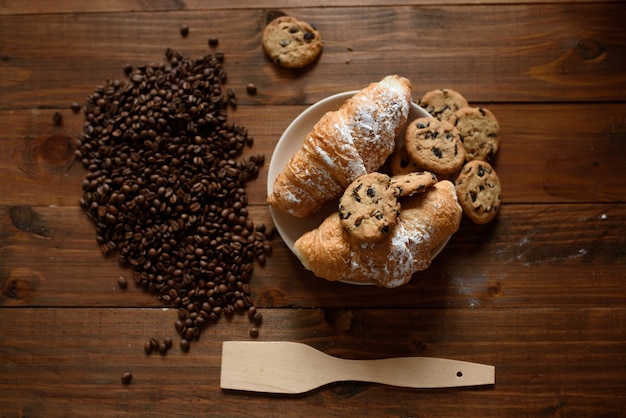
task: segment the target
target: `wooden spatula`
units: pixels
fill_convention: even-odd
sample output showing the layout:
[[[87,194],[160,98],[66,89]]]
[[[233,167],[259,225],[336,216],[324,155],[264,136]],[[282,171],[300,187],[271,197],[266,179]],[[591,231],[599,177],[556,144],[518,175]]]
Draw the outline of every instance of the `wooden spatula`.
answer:
[[[350,360],[333,357],[304,344],[291,342],[228,341],[223,343],[220,388],[273,393],[303,393],[332,382],[345,381],[355,381],[370,382],[410,388],[437,388],[495,384],[495,366],[447,359],[424,357],[408,357],[366,360]]]

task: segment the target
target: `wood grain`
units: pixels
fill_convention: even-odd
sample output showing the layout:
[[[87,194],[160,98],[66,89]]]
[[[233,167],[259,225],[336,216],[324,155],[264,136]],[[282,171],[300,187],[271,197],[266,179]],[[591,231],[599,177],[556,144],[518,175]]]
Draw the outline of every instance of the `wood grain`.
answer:
[[[626,111],[626,33],[623,29],[626,13],[623,1],[423,1],[366,0],[312,1],[125,1],[111,0],[53,2],[0,0],[0,345],[0,417],[171,416],[470,417],[615,417],[626,411]],[[440,357],[496,365],[496,383],[493,387],[435,390],[411,390],[357,382],[334,383],[302,396],[263,395],[218,389],[222,341],[249,340],[250,320],[241,313],[209,325],[187,353],[180,350],[174,323],[178,312],[133,284],[132,270],[119,264],[116,254],[104,257],[96,244],[94,226],[78,205],[86,172],[74,159],[75,141],[83,127],[83,114],[70,111],[71,102],[83,103],[98,85],[124,77],[123,66],[162,62],[168,46],[194,58],[220,50],[225,53],[226,85],[237,93],[238,107],[229,113],[229,121],[245,126],[255,140],[246,155],[262,153],[267,158],[258,178],[247,184],[250,218],[256,223],[273,224],[265,201],[267,168],[276,143],[289,123],[309,105],[329,95],[360,88],[393,72],[412,79],[414,100],[435,87],[455,88],[474,105],[489,108],[501,122],[502,144],[494,165],[503,184],[503,205],[496,221],[480,227],[466,220],[431,266],[399,290],[327,282],[307,272],[278,236],[272,241],[273,253],[263,268],[256,263],[250,284],[253,299],[264,317],[258,341],[299,341],[336,357],[361,360],[410,356]],[[272,64],[261,50],[261,33],[268,20],[284,12],[314,23],[324,36],[324,52],[314,67],[289,72]],[[143,345],[151,338],[173,337],[175,346],[165,355],[145,355]],[[125,291],[116,285],[119,275],[131,282]],[[124,386],[120,375],[131,371],[132,382]],[[257,85],[257,95],[246,94],[248,82]],[[220,39],[214,50],[206,42],[211,35]],[[61,112],[62,125],[53,124],[53,113]],[[179,35],[183,23],[190,27],[189,37]]]
[[[188,12],[146,12],[81,14],[78,19],[72,14],[10,15],[2,17],[2,64],[0,68],[0,111],[8,108],[62,107],[90,93],[94,86],[121,76],[125,64],[135,65],[163,61],[166,46],[197,57],[209,53],[207,37],[219,34],[219,48],[226,53],[230,86],[241,92],[248,82],[257,83],[260,93],[254,99],[264,104],[309,104],[326,96],[329,87],[335,91],[354,90],[391,72],[413,79],[416,92],[446,86],[462,91],[471,102],[532,101],[536,102],[615,101],[626,99],[626,80],[620,59],[626,48],[626,40],[620,23],[626,18],[626,10],[617,3],[588,4],[535,4],[446,6],[345,7],[291,9],[291,13],[316,24],[326,40],[323,54],[315,66],[297,73],[278,70],[264,55],[261,48],[261,33],[270,12],[261,8]],[[183,23],[192,28],[187,38],[180,37],[179,28]],[[345,22],[358,29],[345,30]],[[19,88],[27,80],[30,88]]]
[[[594,306],[601,300],[603,306],[623,306],[626,302],[626,208],[624,204],[557,205],[505,205],[496,223],[485,228],[464,220],[459,231],[427,270],[416,275],[410,284],[397,289],[379,289],[373,286],[359,286],[327,282],[307,272],[279,238],[273,239],[274,252],[264,267],[256,265],[251,288],[257,304],[263,307],[395,307],[399,306],[430,307],[455,307]],[[0,209],[2,248],[0,255],[0,306],[163,306],[156,298],[133,286],[122,292],[116,285],[120,274],[132,282],[132,270],[120,266],[115,255],[104,257],[96,245],[94,227],[78,207],[6,207]],[[272,224],[266,207],[253,207],[250,216],[255,222]]]
[[[472,106],[485,106],[494,113],[502,126],[501,148],[494,165],[504,185],[502,198],[505,204],[531,202],[545,203],[594,202],[626,202],[626,185],[619,176],[611,175],[626,170],[626,105],[622,103],[565,104],[539,105],[472,102]],[[25,205],[76,205],[82,194],[81,185],[86,172],[79,164],[73,162],[74,143],[82,129],[83,118],[81,114],[74,114],[68,109],[62,111],[64,123],[62,127],[55,127],[52,121],[53,110],[0,111],[0,118],[5,121],[4,129],[0,131],[0,175],[15,185],[0,194],[0,204]],[[267,162],[248,189],[249,202],[253,205],[265,205],[267,168],[277,141],[288,124],[306,107],[300,106],[254,106],[242,105],[230,113],[229,121],[245,127],[254,138],[254,145],[243,155],[264,154]],[[421,93],[414,92],[415,101]],[[329,95],[338,91],[328,91]]]
[[[191,416],[199,413],[210,416],[309,416],[313,414],[332,417],[365,411],[372,416],[458,416],[462,405],[463,416],[546,416],[571,415],[578,416],[619,415],[624,402],[623,386],[626,312],[623,308],[547,308],[513,309],[503,315],[496,310],[456,309],[329,310],[313,309],[288,310],[278,309],[264,310],[267,319],[260,340],[305,342],[329,354],[344,358],[369,359],[391,356],[432,356],[496,364],[496,383],[495,387],[458,390],[423,390],[391,389],[380,385],[350,382],[330,385],[305,396],[272,396],[219,390],[221,341],[246,339],[247,323],[237,316],[231,324],[221,324],[208,333],[186,354],[175,347],[165,356],[143,354],[143,343],[151,337],[163,338],[172,334],[161,326],[175,314],[167,311],[151,309],[32,309],[0,309],[1,362],[0,387],[0,410],[15,412],[12,416],[36,414],[44,408],[71,416],[88,416],[96,407],[100,415],[133,416],[149,413],[158,416]],[[134,376],[130,386],[122,385],[120,375],[128,370]]]

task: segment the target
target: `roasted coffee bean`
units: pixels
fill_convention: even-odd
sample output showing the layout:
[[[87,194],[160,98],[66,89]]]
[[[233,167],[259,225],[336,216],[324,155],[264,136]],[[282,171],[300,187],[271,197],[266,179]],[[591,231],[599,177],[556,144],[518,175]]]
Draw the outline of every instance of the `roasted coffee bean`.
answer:
[[[149,355],[151,354],[153,350],[152,351],[152,346],[149,341],[144,344],[144,350],[147,355]]]
[[[164,340],[164,342],[168,349],[172,347],[172,344],[173,342],[171,337],[166,337]]]
[[[129,372],[124,372],[121,376],[121,380],[124,385],[130,384],[132,380],[132,374]]]
[[[217,37],[213,36],[208,38],[208,45],[211,47],[215,47],[218,45],[219,41]]]
[[[81,108],[80,104],[76,102],[72,102],[70,105],[70,109],[75,113],[79,113]]]
[[[163,342],[159,344],[158,349],[158,350],[161,355],[165,355],[167,353],[168,349],[167,343]]]
[[[187,37],[189,33],[189,29],[188,25],[182,25],[180,29],[180,33],[182,37]]]
[[[77,146],[76,157],[87,171],[80,204],[95,225],[97,242],[103,254],[118,253],[120,263],[131,267],[136,284],[163,302],[176,308],[179,314],[174,326],[181,338],[181,347],[198,338],[202,329],[222,316],[247,311],[254,305],[250,297],[250,283],[254,260],[263,265],[271,247],[266,244],[268,229],[264,224],[256,226],[249,218],[245,183],[257,176],[264,161],[263,154],[237,160],[246,146],[252,146],[253,141],[246,128],[227,122],[227,108],[236,106],[235,91],[225,88],[224,54],[220,52],[194,60],[168,48],[165,53],[166,63],[124,67],[126,80],[111,80],[88,96],[84,109],[85,121]],[[151,351],[159,351],[159,343],[154,337],[150,342]]]
[[[61,125],[62,123],[62,114],[59,112],[57,111],[53,113],[52,119],[55,125]]]
[[[180,342],[180,346],[183,351],[188,351],[190,348],[190,344],[188,340],[186,339],[181,339]]]
[[[119,276],[117,280],[118,287],[121,289],[126,289],[127,287],[127,281],[125,277],[123,276]]]
[[[246,90],[249,95],[256,95],[257,91],[257,88],[255,84],[251,83],[250,83],[246,85]]]
[[[256,327],[251,327],[249,331],[249,333],[250,337],[255,338],[257,338],[259,335],[259,329]]]
[[[253,322],[257,327],[261,325],[263,321],[263,316],[261,312],[256,312],[252,319]]]

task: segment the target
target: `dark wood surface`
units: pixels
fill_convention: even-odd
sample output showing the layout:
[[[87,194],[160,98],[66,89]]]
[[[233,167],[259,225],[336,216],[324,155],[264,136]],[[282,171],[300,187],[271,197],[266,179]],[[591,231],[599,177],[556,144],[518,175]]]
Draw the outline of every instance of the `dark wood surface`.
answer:
[[[118,1],[0,2],[0,370],[0,417],[79,416],[326,416],[419,417],[431,416],[618,417],[626,408],[626,58],[626,5],[617,1],[440,2],[342,1],[327,5],[304,0],[285,7],[284,2],[124,2]],[[116,286],[119,275],[132,279],[132,272],[98,250],[93,225],[78,204],[86,171],[74,159],[73,146],[82,128],[83,115],[71,113],[70,102],[81,102],[108,79],[124,79],[123,66],[162,62],[167,46],[196,58],[214,51],[207,46],[209,36],[217,36],[226,58],[227,84],[237,93],[238,105],[228,119],[246,127],[256,141],[249,152],[270,157],[283,130],[308,105],[337,92],[358,89],[393,72],[412,79],[414,100],[435,87],[458,89],[472,104],[486,106],[499,118],[503,139],[495,166],[503,184],[503,205],[497,221],[482,227],[463,220],[460,230],[428,270],[416,275],[410,284],[393,290],[326,282],[304,270],[279,237],[272,241],[274,251],[264,267],[256,265],[250,284],[253,300],[265,317],[257,339],[299,341],[339,357],[362,359],[401,356],[433,356],[496,365],[496,385],[486,387],[438,390],[409,390],[356,382],[337,383],[300,396],[279,396],[220,390],[219,383],[221,342],[228,340],[250,340],[248,319],[239,315],[208,327],[186,353],[175,344],[166,356],[144,354],[143,345],[150,337],[179,339],[173,326],[177,313],[134,285],[123,291]],[[260,43],[263,26],[278,11],[315,23],[326,41],[320,61],[304,71],[279,70],[263,54]],[[265,202],[267,162],[257,179],[246,184],[251,218],[256,223],[273,223]],[[120,375],[128,370],[134,376],[130,385],[122,385]],[[245,94],[248,82],[258,85],[256,96]],[[64,124],[55,127],[51,116],[59,110]],[[189,25],[189,37],[181,38],[178,28]]]

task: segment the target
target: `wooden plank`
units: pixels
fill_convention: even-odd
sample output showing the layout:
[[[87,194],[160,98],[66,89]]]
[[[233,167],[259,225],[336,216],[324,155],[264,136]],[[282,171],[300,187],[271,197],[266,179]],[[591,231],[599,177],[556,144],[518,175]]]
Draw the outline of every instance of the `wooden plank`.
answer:
[[[175,313],[158,309],[94,309],[0,308],[0,408],[6,416],[25,416],[44,412],[50,416],[86,416],[96,411],[102,416],[133,416],[149,414],[156,416],[265,416],[311,414],[322,416],[368,415],[373,416],[457,416],[461,408],[464,416],[534,416],[559,414],[569,416],[617,416],[626,408],[625,356],[626,311],[623,307],[509,308],[504,316],[499,309],[397,309],[367,310],[267,309],[260,340],[304,342],[335,356],[363,359],[397,356],[431,356],[487,363],[496,365],[496,384],[490,387],[455,390],[400,390],[378,385],[350,382],[333,384],[303,396],[269,396],[218,389],[221,342],[227,340],[246,340],[247,322],[240,317],[212,328],[185,354],[175,344],[166,356],[143,354],[143,344],[151,337],[162,338],[173,335],[166,325]],[[120,375],[130,371],[134,377],[130,385],[122,385]]]
[[[493,225],[478,226],[464,220],[459,231],[427,270],[417,274],[412,282],[400,288],[391,290],[329,282],[315,277],[305,270],[279,237],[272,241],[274,252],[264,267],[256,265],[251,283],[252,297],[260,307],[482,307],[497,308],[527,306],[594,306],[601,300],[603,306],[622,306],[626,303],[626,206],[622,204],[600,204],[560,205],[505,205]],[[117,286],[117,278],[122,275],[132,282],[132,271],[119,265],[116,255],[104,258],[96,245],[94,228],[81,209],[74,207],[0,207],[0,284],[2,291],[0,306],[163,306],[156,298],[131,285],[123,292]],[[257,223],[272,224],[266,207],[251,207],[250,219]]]
[[[317,25],[325,40],[324,53],[313,68],[295,72],[279,70],[262,54],[261,33],[270,12],[265,9],[220,10],[189,12],[100,13],[83,15],[66,14],[1,16],[0,42],[3,46],[0,70],[0,109],[63,106],[90,93],[93,86],[122,75],[123,66],[163,61],[165,47],[171,47],[195,57],[208,53],[207,40],[211,35],[220,37],[220,49],[226,53],[228,74],[236,90],[250,82],[257,83],[262,93],[255,98],[265,104],[290,103],[308,104],[321,99],[329,87],[340,91],[351,90],[375,80],[392,71],[413,79],[418,92],[446,86],[464,92],[469,100],[477,102],[526,101],[554,102],[590,100],[597,101],[626,101],[626,82],[620,57],[626,47],[626,41],[621,23],[626,17],[626,9],[616,3],[584,4],[528,4],[320,8],[292,9],[294,14]],[[178,31],[182,24],[190,25],[190,35],[183,39]],[[72,39],[72,48],[67,47],[67,39]],[[345,30],[345,22],[350,22],[350,30]]]
[[[54,6],[47,1],[33,1],[26,4],[19,0],[4,0],[0,11],[0,15],[25,14],[91,13],[114,12],[163,11],[191,11],[229,9],[272,8],[288,13],[294,8],[323,7],[378,6],[411,5],[429,5],[433,2],[429,0],[406,1],[390,0],[361,0],[357,2],[353,0],[337,0],[323,4],[318,1],[304,0],[292,0],[286,5],[284,1],[274,0],[254,1],[242,0],[235,3],[225,0],[214,0],[210,2],[189,0],[184,2],[165,0],[147,2],[137,1],[120,1],[102,0],[86,2],[71,0]],[[526,4],[539,3],[544,3],[540,0],[527,0],[523,1],[507,0],[502,1],[492,0],[480,1],[481,4],[522,3]],[[464,0],[447,0],[436,3],[440,5],[449,4],[462,5],[468,3]],[[589,2],[589,0],[555,0],[550,3],[568,3]],[[590,0],[597,3],[618,2],[621,0]]]
[[[626,202],[626,184],[618,173],[626,173],[626,122],[623,117],[626,112],[626,104],[546,104],[537,106],[525,104],[475,103],[471,106],[485,106],[494,112],[501,126],[501,147],[494,165],[503,184],[503,199],[504,203],[546,202]],[[4,122],[4,129],[0,131],[0,181],[3,185],[0,201],[1,205],[76,205],[82,194],[82,183],[87,172],[73,158],[74,143],[82,128],[83,117],[63,109],[64,125],[56,128],[52,121],[53,110],[0,111],[0,117]],[[267,170],[273,150],[284,129],[303,110],[303,106],[243,106],[231,113],[229,121],[245,127],[254,138],[254,144],[244,155],[265,154],[266,162],[257,179],[246,184],[250,205],[265,205]]]

